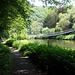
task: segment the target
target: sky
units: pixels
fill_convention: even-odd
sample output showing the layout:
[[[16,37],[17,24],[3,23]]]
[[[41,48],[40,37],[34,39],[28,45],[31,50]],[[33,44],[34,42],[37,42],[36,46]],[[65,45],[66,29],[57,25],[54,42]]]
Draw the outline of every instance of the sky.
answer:
[[[32,4],[33,4],[37,6],[43,6],[43,5],[42,1],[38,0],[35,0],[35,2],[31,2],[31,0],[27,0]]]
[[[42,3],[42,1],[39,0],[35,0],[35,2],[33,2],[31,0],[26,0],[29,1],[31,4],[34,4],[35,6],[43,6],[44,4]],[[72,1],[70,3],[75,6],[75,0]],[[58,1],[61,1],[61,0],[58,0]],[[33,0],[34,1],[34,0]]]

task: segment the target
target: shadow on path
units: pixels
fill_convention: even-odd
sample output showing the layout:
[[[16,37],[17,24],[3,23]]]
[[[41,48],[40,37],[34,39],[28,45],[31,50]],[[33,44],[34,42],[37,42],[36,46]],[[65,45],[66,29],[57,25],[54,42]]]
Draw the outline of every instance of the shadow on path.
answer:
[[[12,62],[13,64],[10,70],[10,75],[46,75],[46,74],[41,72],[41,70],[39,70],[35,67],[37,66],[35,65],[31,62],[29,57],[27,56],[23,57],[21,53],[17,50],[13,49],[15,48],[9,47],[12,53],[12,57],[13,61]]]

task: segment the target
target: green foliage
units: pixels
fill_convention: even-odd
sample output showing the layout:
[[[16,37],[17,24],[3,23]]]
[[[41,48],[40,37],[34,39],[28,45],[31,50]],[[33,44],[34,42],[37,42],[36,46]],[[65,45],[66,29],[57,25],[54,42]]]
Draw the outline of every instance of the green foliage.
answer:
[[[62,1],[58,0],[40,0],[47,6],[49,4],[53,4],[63,6],[61,5],[65,5],[69,2],[71,1],[69,0],[60,0]]]
[[[35,47],[39,45],[39,44],[35,42],[36,43],[31,43],[33,42],[26,44],[25,44],[20,47],[19,51],[21,51],[24,55],[28,55],[32,52],[29,50],[31,50]]]
[[[55,30],[55,32],[61,31],[63,30],[59,27],[56,27]]]
[[[12,46],[12,44],[15,40],[11,38],[5,41],[7,45]]]
[[[55,31],[62,31],[67,29],[74,28],[74,23],[75,25],[74,20],[75,22],[74,18],[75,20],[74,16],[75,18],[74,14],[75,15],[74,7],[71,7],[71,8],[68,6],[64,6],[62,9],[64,10],[65,8],[67,11],[68,12],[62,13],[65,11],[58,13],[59,12],[59,8],[52,8],[54,9],[51,8],[48,10],[44,19],[43,27],[54,28],[55,28]],[[49,29],[46,31],[49,32]],[[74,12],[71,12],[72,11]],[[44,30],[44,29],[43,28],[43,30]]]
[[[14,26],[15,27],[19,29],[20,29],[20,27],[22,28],[28,26],[30,21],[28,20],[29,14],[30,14],[30,6],[29,3],[27,2],[27,0],[0,0],[0,32],[3,32],[4,30],[8,30],[10,28]],[[13,26],[12,26],[12,23],[13,23]],[[22,23],[21,22],[22,21]],[[21,26],[22,25],[22,26]],[[17,26],[17,27],[16,26]],[[19,26],[20,26],[20,27]]]
[[[60,21],[62,19],[64,19],[69,20],[70,18],[70,14],[64,13],[66,14],[62,13],[64,14],[60,13],[59,16]]]
[[[75,35],[73,34],[69,35],[61,35],[56,37],[56,39],[60,39],[67,40],[74,40],[75,39]]]
[[[72,75],[70,74],[74,75],[75,73],[74,68],[75,70],[75,65],[74,67],[75,63],[75,51],[73,50],[60,47],[51,45],[50,46],[49,48],[47,45],[41,44],[30,43],[28,44],[23,45],[20,49],[22,53],[23,51],[23,54],[27,55],[25,54],[29,55],[32,60],[37,64],[38,64],[38,66],[46,70],[47,67],[47,72],[48,70],[49,74],[54,74],[55,75],[59,73],[59,75],[67,74],[68,75]]]
[[[55,11],[55,9],[49,9],[46,14],[44,20],[43,27],[45,27],[52,28],[56,26],[56,22],[58,21],[58,12]]]
[[[55,38],[57,39],[64,39],[66,37],[64,35],[60,35]]]
[[[28,39],[29,40],[30,39],[28,35],[27,34],[27,30],[25,29],[20,32],[22,33],[12,33],[10,37],[14,38],[12,39],[21,40]]]
[[[20,47],[25,44],[29,43],[29,41],[27,40],[17,40],[13,42],[12,45],[13,47],[19,50]]]
[[[50,28],[50,30],[47,26],[46,28],[43,28],[42,32],[43,34],[47,34],[55,32],[55,28]]]
[[[56,27],[60,27],[63,31],[64,30],[71,28],[70,25],[71,24],[70,19],[70,14],[64,14],[60,13],[59,16],[59,22],[56,23]]]
[[[41,27],[37,21],[34,21],[31,26],[31,34],[40,34],[40,29]]]
[[[44,28],[43,27],[42,33],[44,34],[48,34],[50,31],[48,27]]]
[[[75,24],[74,22],[72,28],[74,28],[75,30]]]
[[[28,35],[23,35],[21,34],[17,36],[17,40],[19,40],[30,39]]]
[[[31,22],[32,22],[29,28],[28,29],[28,34],[38,34],[42,33],[43,23],[44,16],[46,12],[48,9],[48,7],[44,7],[38,6],[40,7],[34,7],[31,9],[35,12],[31,14],[30,17]],[[42,11],[42,12],[41,13],[41,11]]]
[[[9,70],[8,69],[10,68],[11,64],[11,53],[8,47],[7,47],[0,43],[0,75],[8,75]]]
[[[64,75],[62,74],[70,75],[74,75],[75,73],[75,65],[74,67],[75,63],[75,50],[65,48],[57,46],[54,46],[50,44],[49,46],[47,45],[37,43],[33,42],[33,43],[26,40],[20,40],[22,41],[17,40],[13,42],[13,47],[17,48],[17,49],[23,53],[25,55],[31,56],[29,57],[39,66],[37,67],[43,68],[43,69],[48,71],[50,75],[51,74],[54,74],[55,75],[59,73],[59,75]]]
[[[69,28],[70,22],[68,20],[64,19],[63,19],[58,22],[57,23],[56,27],[58,27],[62,28],[62,30],[70,29]]]

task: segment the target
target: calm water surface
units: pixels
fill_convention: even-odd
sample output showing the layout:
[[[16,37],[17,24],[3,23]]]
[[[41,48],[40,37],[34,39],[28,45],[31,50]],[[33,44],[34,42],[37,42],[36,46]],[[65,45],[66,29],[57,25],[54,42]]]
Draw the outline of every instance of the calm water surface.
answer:
[[[53,44],[54,45],[58,45],[62,47],[65,47],[75,49],[75,40],[59,40],[49,39],[49,43]],[[30,41],[35,41],[41,43],[48,44],[48,39],[43,40],[41,39],[35,39],[37,40],[32,40]]]

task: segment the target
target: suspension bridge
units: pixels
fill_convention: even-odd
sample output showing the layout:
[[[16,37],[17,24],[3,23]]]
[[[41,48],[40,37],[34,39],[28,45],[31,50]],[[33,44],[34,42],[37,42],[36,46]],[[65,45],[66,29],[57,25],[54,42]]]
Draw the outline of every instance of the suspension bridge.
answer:
[[[65,30],[64,31],[54,32],[46,34],[40,34],[39,37],[46,37],[55,36],[67,34],[75,31],[75,29],[73,28]],[[39,36],[37,35],[28,35],[31,36]]]

